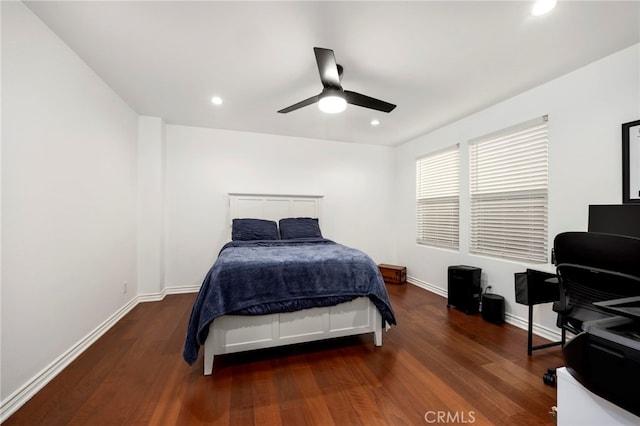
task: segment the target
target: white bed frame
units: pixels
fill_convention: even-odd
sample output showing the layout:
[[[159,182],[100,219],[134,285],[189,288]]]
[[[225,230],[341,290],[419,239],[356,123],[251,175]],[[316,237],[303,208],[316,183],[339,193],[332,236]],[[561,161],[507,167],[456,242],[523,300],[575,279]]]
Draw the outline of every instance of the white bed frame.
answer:
[[[210,324],[208,337],[204,345],[204,375],[212,375],[215,355],[321,340],[331,338],[373,333],[375,346],[382,346],[382,321],[380,313],[368,297],[362,297],[334,306],[314,308],[288,313],[253,316],[227,315],[216,319]],[[275,220],[286,217],[319,217],[321,225],[321,196],[246,194],[230,193],[229,198],[229,236],[232,218],[257,218]]]

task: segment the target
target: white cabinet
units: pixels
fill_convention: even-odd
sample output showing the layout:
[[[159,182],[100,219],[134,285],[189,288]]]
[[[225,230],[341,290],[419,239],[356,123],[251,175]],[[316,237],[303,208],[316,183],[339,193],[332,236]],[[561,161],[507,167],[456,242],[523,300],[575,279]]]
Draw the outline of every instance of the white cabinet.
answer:
[[[557,369],[557,426],[564,426],[574,425],[579,426],[640,425],[640,418],[591,392],[583,386],[564,368]]]

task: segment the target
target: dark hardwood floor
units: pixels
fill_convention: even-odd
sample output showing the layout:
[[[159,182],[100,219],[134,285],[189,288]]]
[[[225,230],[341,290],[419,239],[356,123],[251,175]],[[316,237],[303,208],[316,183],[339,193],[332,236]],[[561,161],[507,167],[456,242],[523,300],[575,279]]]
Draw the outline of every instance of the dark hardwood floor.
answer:
[[[534,425],[555,424],[548,412],[556,402],[556,389],[543,384],[542,377],[547,368],[562,365],[562,354],[558,347],[536,351],[532,357],[526,355],[526,332],[507,324],[500,326],[485,322],[480,315],[469,316],[454,309],[447,310],[444,298],[411,285],[388,285],[399,325],[384,333],[382,347],[376,348],[370,335],[216,357],[213,376],[202,376],[202,356],[192,368],[181,357],[185,331],[195,294],[167,296],[163,302],[141,303],[3,424],[10,425],[307,425],[402,425],[456,424]]]

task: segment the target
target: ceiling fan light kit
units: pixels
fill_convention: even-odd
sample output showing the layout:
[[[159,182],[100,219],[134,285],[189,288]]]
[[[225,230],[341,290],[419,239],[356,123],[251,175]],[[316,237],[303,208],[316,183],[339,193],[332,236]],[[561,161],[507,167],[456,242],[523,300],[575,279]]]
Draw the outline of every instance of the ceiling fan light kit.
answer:
[[[342,75],[343,67],[336,63],[333,50],[315,47],[314,51],[321,81],[323,85],[323,90],[319,95],[313,96],[288,107],[277,111],[280,113],[288,113],[317,102],[320,110],[326,113],[339,113],[345,110],[347,104],[355,105],[384,112],[390,112],[397,106],[387,102],[358,93],[350,91],[343,90],[340,82]]]
[[[339,113],[345,110],[347,105],[347,102],[344,96],[339,90],[335,89],[325,89],[318,102],[318,106],[321,111],[326,113],[333,114]]]

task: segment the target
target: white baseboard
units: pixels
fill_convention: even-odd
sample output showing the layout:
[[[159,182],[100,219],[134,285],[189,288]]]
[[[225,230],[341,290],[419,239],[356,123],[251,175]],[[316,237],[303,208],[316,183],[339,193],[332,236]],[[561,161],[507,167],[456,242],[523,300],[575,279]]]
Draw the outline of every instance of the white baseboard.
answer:
[[[411,284],[415,285],[426,290],[439,295],[446,298],[448,293],[444,290],[427,282],[423,281],[411,276],[407,276],[407,282]]]
[[[6,420],[23,405],[70,364],[92,344],[104,334],[137,305],[144,302],[161,301],[168,294],[194,293],[199,291],[200,285],[195,286],[185,286],[165,288],[161,292],[142,294],[133,298],[101,324],[46,367],[21,387],[0,403],[0,424]]]
[[[192,293],[196,293],[200,291],[201,285],[191,285],[193,286],[188,286],[172,287],[166,288],[166,294],[177,294]]]
[[[551,341],[559,341],[561,338],[561,331],[552,329],[534,323],[532,328],[533,334],[544,338]],[[409,283],[446,298],[448,295],[447,291],[430,283],[420,280],[414,277],[408,276],[406,281]],[[528,320],[509,313],[505,313],[505,322],[506,322],[519,328],[526,330],[528,329]]]
[[[148,293],[142,294],[138,296],[138,302],[149,302],[160,301],[164,299],[166,295],[177,294],[193,293],[197,293],[200,289],[201,285],[193,285],[191,286],[184,286],[164,288],[162,291],[155,293]]]
[[[89,347],[112,327],[139,303],[138,297],[134,297],[115,313],[102,323],[95,329],[52,362],[22,386],[0,403],[0,423],[6,420],[23,405]]]
[[[161,291],[156,293],[147,293],[139,295],[138,296],[138,300],[140,303],[147,302],[152,302],[159,301],[163,300],[167,293],[166,288]]]
[[[550,341],[559,341],[561,338],[561,331],[548,328],[535,323],[533,323],[532,332],[536,335],[544,338]],[[528,328],[528,320],[514,315],[510,313],[505,313],[505,321],[510,324],[522,329],[527,330]]]

